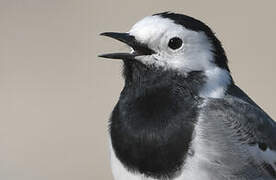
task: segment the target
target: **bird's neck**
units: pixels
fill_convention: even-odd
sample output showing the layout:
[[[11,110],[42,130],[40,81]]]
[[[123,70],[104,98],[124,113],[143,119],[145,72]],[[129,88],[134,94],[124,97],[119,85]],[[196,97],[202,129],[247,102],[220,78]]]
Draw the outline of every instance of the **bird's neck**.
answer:
[[[112,146],[117,157],[128,169],[157,178],[171,177],[175,176],[177,172],[182,166],[188,151],[192,137],[193,131],[197,118],[198,106],[201,102],[201,98],[198,97],[197,86],[202,85],[201,79],[203,79],[201,72],[190,73],[188,77],[183,77],[173,73],[163,73],[158,71],[152,72],[142,69],[143,71],[134,68],[129,72],[124,73],[131,73],[125,75],[127,81],[124,89],[121,94],[120,99],[113,112],[111,117],[110,134],[111,134]]]
[[[199,96],[199,90],[203,88],[206,78],[205,74],[201,71],[197,71],[191,72],[186,75],[180,74],[176,72],[168,70],[164,71],[164,70],[153,67],[148,67],[138,62],[133,63],[124,62],[124,70],[125,86],[122,92],[122,97],[126,95],[130,98],[135,98],[146,95],[151,94],[158,93],[161,89],[163,90],[167,89],[169,92],[182,97],[189,96],[195,96],[193,97]]]
[[[201,88],[199,92],[199,96],[205,98],[220,98],[224,97],[226,93],[230,86],[232,86],[234,83],[229,71],[225,69],[223,69],[219,67],[214,67],[204,71],[205,80],[204,84]]]

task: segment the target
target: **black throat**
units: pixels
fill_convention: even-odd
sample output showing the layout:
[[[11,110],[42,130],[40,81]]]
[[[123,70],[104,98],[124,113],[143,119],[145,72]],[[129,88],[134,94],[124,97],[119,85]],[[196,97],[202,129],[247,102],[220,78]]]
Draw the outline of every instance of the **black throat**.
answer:
[[[137,62],[132,62],[124,61],[124,67],[125,87],[121,93],[119,101],[113,111],[110,121],[110,131],[113,149],[117,157],[128,170],[138,172],[156,178],[173,178],[181,168],[185,161],[189,148],[197,118],[198,107],[202,100],[198,96],[198,90],[204,83],[204,76],[202,72],[191,72],[186,77],[170,71],[165,71],[151,67],[147,67]]]

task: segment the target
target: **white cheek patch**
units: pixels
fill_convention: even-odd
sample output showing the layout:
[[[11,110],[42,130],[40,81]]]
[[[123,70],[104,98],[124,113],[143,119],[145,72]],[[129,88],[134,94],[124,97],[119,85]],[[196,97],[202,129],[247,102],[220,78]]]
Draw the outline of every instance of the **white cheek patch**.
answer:
[[[204,71],[215,68],[215,64],[213,62],[213,48],[205,34],[202,32],[191,32],[187,30],[186,29],[186,33],[184,37],[184,44],[182,49],[169,56],[161,58],[160,60],[167,61],[171,69],[175,69],[180,72],[185,72],[185,73],[193,71]]]

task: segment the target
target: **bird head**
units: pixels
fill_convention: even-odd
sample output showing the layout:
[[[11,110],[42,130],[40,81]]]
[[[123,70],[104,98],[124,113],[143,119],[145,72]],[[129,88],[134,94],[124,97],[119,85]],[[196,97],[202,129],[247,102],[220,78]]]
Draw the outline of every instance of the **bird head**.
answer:
[[[131,49],[130,53],[113,53],[100,55],[100,57],[115,59],[122,59],[128,65],[126,71],[133,73],[138,71],[129,70],[129,68],[133,68],[133,64],[137,64],[144,67],[139,69],[145,69],[153,74],[156,72],[170,73],[172,72],[184,77],[189,78],[189,74],[195,72],[199,72],[204,75],[204,79],[202,86],[201,96],[207,96],[214,97],[223,92],[232,81],[227,62],[227,58],[220,42],[210,28],[202,22],[198,20],[188,16],[180,14],[166,12],[146,17],[139,21],[131,28],[129,32],[123,33],[109,32],[101,33],[101,35],[113,38],[127,44]]]

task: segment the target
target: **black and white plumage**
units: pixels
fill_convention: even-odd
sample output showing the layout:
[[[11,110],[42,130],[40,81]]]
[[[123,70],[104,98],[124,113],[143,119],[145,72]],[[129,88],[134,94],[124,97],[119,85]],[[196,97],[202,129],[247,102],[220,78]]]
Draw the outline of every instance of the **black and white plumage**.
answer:
[[[113,111],[110,121],[111,153],[111,160],[113,175],[116,180],[148,180],[159,179],[164,180],[168,179],[175,180],[220,180],[224,179],[231,180],[265,180],[276,179],[276,123],[240,89],[234,84],[227,63],[227,58],[220,42],[209,27],[200,21],[185,15],[166,12],[147,17],[135,24],[128,33],[102,33],[102,35],[114,38],[127,44],[132,48],[131,53],[118,53],[99,55],[104,58],[122,59],[124,63],[124,71],[125,85],[118,102]]]

